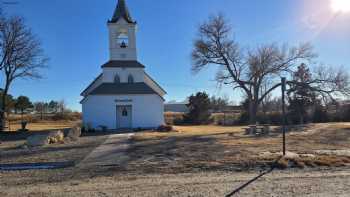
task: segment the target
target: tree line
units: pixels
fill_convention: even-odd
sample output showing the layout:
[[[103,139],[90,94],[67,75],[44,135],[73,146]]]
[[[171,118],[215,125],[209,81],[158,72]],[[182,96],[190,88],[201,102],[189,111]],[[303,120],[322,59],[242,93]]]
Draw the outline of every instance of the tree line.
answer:
[[[271,43],[260,45],[254,48],[249,48],[243,47],[235,40],[233,30],[228,20],[224,16],[219,14],[211,17],[199,26],[198,35],[195,39],[192,54],[192,71],[196,73],[210,66],[215,66],[219,69],[215,77],[218,83],[231,86],[234,91],[240,91],[248,101],[249,121],[250,124],[256,124],[258,111],[268,97],[282,86],[281,77],[286,77],[287,80],[288,92],[294,100],[291,100],[292,105],[300,105],[301,107],[296,106],[292,108],[302,113],[302,105],[298,104],[301,100],[307,106],[306,96],[311,96],[321,101],[328,100],[335,100],[336,97],[346,97],[350,95],[349,73],[341,67],[327,66],[321,64],[317,64],[317,55],[314,51],[311,43],[306,43],[291,47],[285,44]],[[313,70],[304,75],[297,75],[301,68],[301,63],[307,70],[306,65],[312,65]],[[298,97],[299,93],[303,94],[303,97]]]
[[[29,97],[25,96],[19,96],[16,98],[9,94],[6,97],[6,107],[7,113],[22,114],[31,113],[33,112],[38,114],[59,113],[71,111],[67,108],[64,100],[58,101],[52,100],[48,102],[44,101],[34,102],[31,101]],[[3,105],[2,101],[0,99],[0,105]],[[0,96],[2,96],[2,91],[0,91]]]
[[[289,92],[287,98],[287,110],[286,114],[287,120],[287,124],[304,124],[314,122],[314,123],[335,122],[345,122],[350,121],[350,103],[344,103],[336,101],[322,101],[309,92],[302,90],[292,93]],[[219,100],[227,100],[221,98],[211,97],[205,92],[198,92],[189,97],[189,102],[187,105],[189,112],[185,114],[181,120],[177,119],[175,124],[185,124],[198,125],[215,123],[214,117],[218,117],[217,112],[224,112],[228,116],[222,118],[228,120],[229,124],[236,125],[249,124],[249,100],[246,99],[241,102],[240,113],[238,114],[234,111],[223,111],[230,103],[226,101],[221,103],[221,110],[214,110],[218,109],[217,102]],[[267,124],[278,125],[282,123],[282,102],[281,97],[274,97],[265,100],[264,105],[258,106],[256,119],[259,124]],[[226,120],[219,120],[219,124],[227,124],[222,121]],[[304,65],[299,68],[306,71]]]

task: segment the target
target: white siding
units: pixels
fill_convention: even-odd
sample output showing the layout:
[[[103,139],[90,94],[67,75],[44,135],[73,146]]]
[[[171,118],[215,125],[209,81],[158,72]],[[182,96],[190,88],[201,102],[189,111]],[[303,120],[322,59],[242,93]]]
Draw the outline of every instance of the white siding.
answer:
[[[116,95],[114,96],[110,95],[100,96],[90,95],[83,101],[82,105],[83,119],[84,125],[90,124],[93,128],[97,128],[102,125],[102,126],[106,126],[110,129],[116,129],[117,125],[116,108],[117,105],[132,105],[132,128],[155,128],[163,124],[164,124],[164,105],[163,100],[160,96],[156,95]],[[126,102],[118,103],[117,100],[131,100],[131,102]]]

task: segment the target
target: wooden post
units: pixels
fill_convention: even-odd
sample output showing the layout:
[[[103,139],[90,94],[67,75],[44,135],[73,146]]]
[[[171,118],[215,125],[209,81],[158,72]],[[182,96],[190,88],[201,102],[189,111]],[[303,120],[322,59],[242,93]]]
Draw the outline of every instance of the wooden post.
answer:
[[[282,86],[282,115],[283,121],[282,125],[283,137],[283,154],[285,157],[286,153],[286,122],[285,105],[285,98],[286,82],[286,78],[284,77],[281,78]]]

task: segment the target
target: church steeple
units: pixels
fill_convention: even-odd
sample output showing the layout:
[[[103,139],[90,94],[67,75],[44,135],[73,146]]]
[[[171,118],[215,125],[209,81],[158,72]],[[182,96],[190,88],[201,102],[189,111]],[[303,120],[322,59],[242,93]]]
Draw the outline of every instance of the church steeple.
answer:
[[[133,21],[126,5],[125,0],[119,0],[112,19],[108,21],[110,50],[110,60],[119,60],[123,61],[132,60],[137,60],[136,36],[136,32],[137,26],[136,22]]]
[[[137,22],[133,20],[131,16],[127,6],[125,0],[118,0],[118,3],[114,12],[113,16],[111,20],[109,20],[109,23],[114,23],[118,22],[118,20],[122,18],[127,22],[133,24],[134,24]]]

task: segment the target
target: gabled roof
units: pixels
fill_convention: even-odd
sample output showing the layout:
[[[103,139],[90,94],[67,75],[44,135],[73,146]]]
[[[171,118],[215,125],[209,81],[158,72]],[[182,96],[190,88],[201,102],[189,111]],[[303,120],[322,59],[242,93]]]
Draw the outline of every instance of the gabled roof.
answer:
[[[133,24],[136,24],[135,20],[134,22],[130,14],[127,6],[125,0],[118,0],[118,3],[116,8],[114,12],[114,14],[111,20],[109,20],[109,23],[114,23],[118,22],[119,19],[122,18],[126,20],[126,22]]]
[[[145,72],[144,72],[147,77],[157,86],[165,93],[163,94],[167,94],[167,92],[153,79],[150,75]]]
[[[108,62],[103,65],[102,64],[102,68],[109,68],[107,67],[114,68],[118,67],[127,68],[145,68],[145,66],[137,61],[123,61],[113,60]]]
[[[128,94],[159,94],[146,84],[142,82],[140,83],[104,83],[99,86],[93,90],[90,94],[91,95],[109,95]]]
[[[97,80],[98,80],[103,76],[102,72],[98,77],[94,79],[92,83],[90,83],[88,87],[82,91],[81,96],[83,96],[86,91],[91,87],[92,87],[95,82],[97,82]]]

